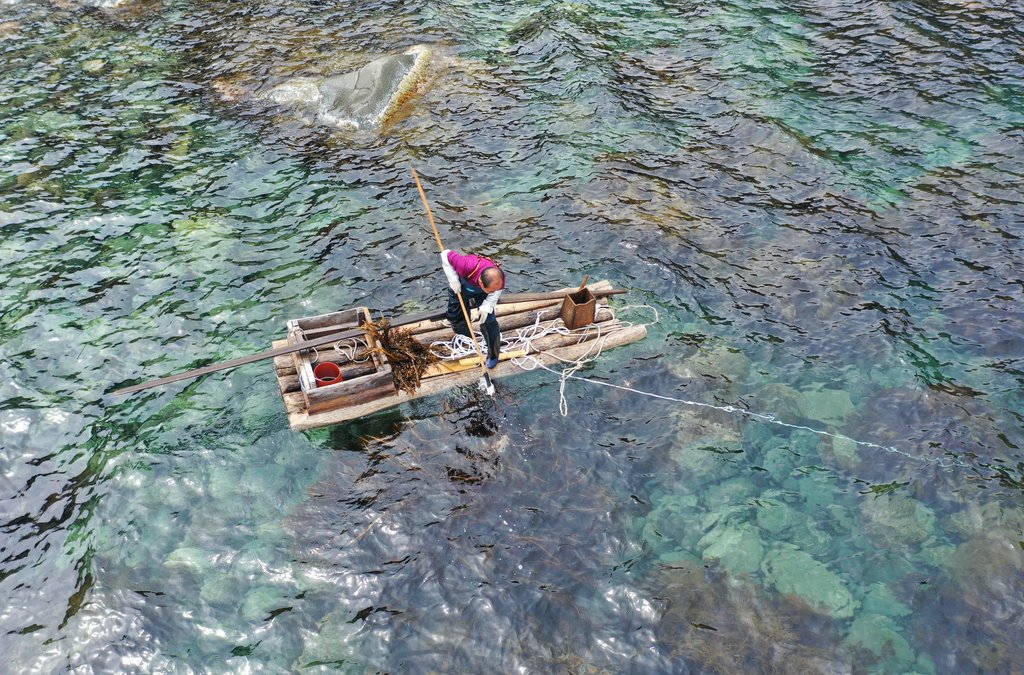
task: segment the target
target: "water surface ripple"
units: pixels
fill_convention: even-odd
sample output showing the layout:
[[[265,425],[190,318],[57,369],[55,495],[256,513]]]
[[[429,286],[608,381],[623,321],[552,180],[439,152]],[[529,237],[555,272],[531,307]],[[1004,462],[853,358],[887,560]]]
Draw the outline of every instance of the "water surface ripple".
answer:
[[[1019,670],[1024,613],[1024,194],[1024,9],[1010,0],[614,2],[311,2],[65,1],[0,1],[0,288],[0,646],[17,672],[827,672],[1010,673]],[[513,292],[561,287],[589,274],[630,288],[629,303],[655,306],[661,318],[644,342],[605,354],[581,376],[718,408],[694,406],[578,381],[567,386],[568,417],[560,416],[557,378],[540,371],[506,380],[493,400],[465,388],[350,424],[299,434],[290,432],[272,371],[265,363],[120,399],[107,393],[118,386],[266,349],[289,319],[362,304],[391,313],[439,308],[443,283],[409,167],[420,171],[448,245],[484,251],[504,261]],[[268,103],[260,93],[291,78],[341,72],[421,43],[433,48],[428,86],[380,132],[340,132]]]

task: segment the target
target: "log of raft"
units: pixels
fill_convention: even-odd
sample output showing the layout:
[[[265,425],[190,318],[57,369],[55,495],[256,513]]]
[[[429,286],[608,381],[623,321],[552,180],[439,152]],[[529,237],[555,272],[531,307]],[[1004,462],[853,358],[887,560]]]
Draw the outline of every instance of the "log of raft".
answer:
[[[288,355],[275,358],[275,369],[291,428],[295,430],[304,430],[353,420],[416,399],[441,393],[457,386],[474,384],[481,377],[478,357],[454,361],[445,361],[424,373],[419,388],[412,394],[385,388],[372,363],[356,363],[346,354],[340,354],[330,349],[321,349],[321,360],[329,360],[340,365],[347,386],[338,388],[339,396],[332,397],[329,391],[333,385],[311,391],[303,389],[293,361]],[[645,326],[621,326],[610,310],[597,311],[594,324],[568,335],[553,333],[530,343],[530,356],[546,365],[575,360],[604,350],[638,341],[646,336]],[[559,312],[564,291],[557,296],[498,305],[496,314],[505,338],[514,337],[514,331],[534,324],[539,316],[541,321],[560,327]],[[454,335],[446,321],[431,318],[405,326],[419,342],[449,341]],[[510,360],[513,354],[503,353],[499,365],[489,371],[492,379],[498,379],[524,371]],[[605,281],[588,286],[598,297],[610,290],[611,284]],[[274,349],[288,345],[285,339],[274,342]],[[353,380],[367,381],[367,387],[359,388]],[[355,350],[356,359],[363,357],[364,348]]]

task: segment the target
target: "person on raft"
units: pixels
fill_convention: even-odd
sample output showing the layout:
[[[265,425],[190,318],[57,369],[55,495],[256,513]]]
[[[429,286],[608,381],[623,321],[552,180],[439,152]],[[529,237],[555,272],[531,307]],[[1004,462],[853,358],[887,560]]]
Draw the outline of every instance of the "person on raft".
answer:
[[[469,337],[470,333],[461,309],[457,293],[461,294],[468,310],[479,307],[480,320],[487,347],[486,368],[493,368],[498,364],[501,338],[499,325],[495,315],[495,307],[505,286],[505,276],[503,270],[495,263],[487,258],[446,249],[441,252],[441,264],[449,285],[448,303],[446,316],[456,333]]]

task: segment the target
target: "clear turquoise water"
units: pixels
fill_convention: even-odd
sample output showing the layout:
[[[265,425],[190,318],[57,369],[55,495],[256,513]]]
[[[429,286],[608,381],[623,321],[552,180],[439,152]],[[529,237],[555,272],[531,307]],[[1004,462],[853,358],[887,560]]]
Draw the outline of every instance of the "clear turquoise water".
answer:
[[[0,5],[0,449],[3,471],[0,487],[0,646],[16,672],[1016,672],[1024,659],[1024,419],[1023,258],[1024,12],[1012,2],[946,2],[480,3],[128,3],[117,10],[24,1]],[[441,281],[409,166],[422,174],[449,245],[487,248],[504,262],[514,291],[562,287],[588,274],[631,288],[630,302],[654,305],[662,318],[644,342],[608,353],[581,375],[687,401],[750,410],[781,422],[578,382],[568,385],[569,417],[558,415],[558,380],[543,372],[506,379],[494,401],[462,389],[356,423],[300,434],[289,431],[271,367],[259,364],[122,399],[107,394],[119,385],[265,349],[291,318],[362,304],[394,312],[438,308]],[[431,85],[381,133],[334,133],[260,101],[255,92],[288,76],[347,69],[422,42],[436,47]]]

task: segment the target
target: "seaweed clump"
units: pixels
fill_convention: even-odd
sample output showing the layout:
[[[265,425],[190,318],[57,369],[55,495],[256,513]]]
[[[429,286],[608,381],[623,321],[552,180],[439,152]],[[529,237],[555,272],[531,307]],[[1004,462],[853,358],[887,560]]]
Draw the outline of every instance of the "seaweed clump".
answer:
[[[369,321],[360,326],[378,346],[371,347],[371,351],[383,355],[391,367],[395,387],[412,395],[419,388],[423,374],[431,366],[439,362],[439,358],[430,351],[429,347],[414,338],[411,329],[394,328],[386,318],[378,322]]]

